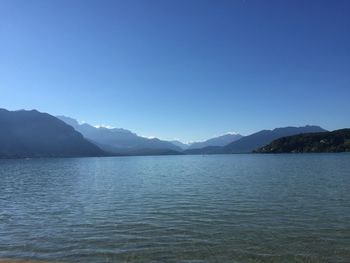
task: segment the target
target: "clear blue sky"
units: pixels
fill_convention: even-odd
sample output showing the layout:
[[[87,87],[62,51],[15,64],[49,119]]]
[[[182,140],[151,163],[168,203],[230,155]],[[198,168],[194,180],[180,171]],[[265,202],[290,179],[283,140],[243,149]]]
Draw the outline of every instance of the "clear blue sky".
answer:
[[[171,139],[176,138],[186,141],[198,140],[232,131],[248,134],[263,129],[292,125],[318,124],[330,130],[350,126],[350,1],[294,0],[257,1],[153,0],[96,1],[60,0],[35,1],[0,0],[0,107],[11,109],[36,109],[56,115],[65,115],[94,124],[106,124],[129,129],[142,135]]]

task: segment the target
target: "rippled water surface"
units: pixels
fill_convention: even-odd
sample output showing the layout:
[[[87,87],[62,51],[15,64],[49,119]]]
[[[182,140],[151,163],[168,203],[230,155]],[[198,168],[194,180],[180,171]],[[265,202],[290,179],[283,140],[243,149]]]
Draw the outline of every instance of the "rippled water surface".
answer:
[[[350,262],[350,154],[288,154],[282,155],[241,155],[132,157],[58,159],[0,160],[0,258],[31,259],[66,262],[286,262]]]

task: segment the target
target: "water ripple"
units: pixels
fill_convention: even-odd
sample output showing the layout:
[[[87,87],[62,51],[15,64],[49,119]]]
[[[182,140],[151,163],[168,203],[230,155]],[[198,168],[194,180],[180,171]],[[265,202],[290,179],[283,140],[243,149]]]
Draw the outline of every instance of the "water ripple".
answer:
[[[0,160],[0,257],[4,258],[72,262],[286,262],[350,262],[350,154],[311,154],[307,155],[252,155],[190,156],[103,158]]]

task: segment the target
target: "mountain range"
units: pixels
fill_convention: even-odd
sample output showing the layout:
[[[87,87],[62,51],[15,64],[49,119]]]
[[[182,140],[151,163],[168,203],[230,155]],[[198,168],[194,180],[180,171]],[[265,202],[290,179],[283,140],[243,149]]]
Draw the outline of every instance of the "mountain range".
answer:
[[[95,127],[89,124],[85,123],[81,124],[76,120],[72,118],[64,116],[56,116],[58,118],[74,128],[77,131],[81,133],[84,137],[97,145],[102,149],[106,151],[119,154],[132,155],[138,155],[139,153],[146,154],[162,154],[166,152],[170,152],[174,154],[182,151],[182,149],[170,142],[161,140],[156,138],[149,139],[138,135],[128,130],[119,128],[115,128]]]
[[[168,153],[175,154],[187,149],[197,149],[210,146],[223,146],[231,142],[233,142],[243,137],[242,135],[236,134],[227,134],[209,139],[202,142],[196,142],[189,144],[185,144],[179,141],[167,141],[156,138],[147,138],[140,136],[128,130],[120,128],[114,128],[96,127],[86,123],[81,124],[75,119],[64,116],[55,116],[58,118],[74,128],[74,129],[82,134],[86,138],[97,145],[102,149],[109,152],[128,155],[163,154]]]
[[[209,139],[205,141],[187,144],[177,141],[167,141],[154,138],[145,138],[125,129],[115,128],[96,127],[86,123],[81,124],[73,118],[62,116],[55,117],[46,113],[42,113],[35,110],[29,111],[22,110],[18,111],[10,111],[0,108],[0,158],[38,157],[64,157],[89,156],[134,155],[163,155],[186,154],[217,154],[250,153],[267,145],[280,138],[303,134],[314,134],[328,132],[320,126],[286,127],[260,131],[247,136],[236,134],[228,134]],[[333,146],[338,150],[342,150],[342,146],[334,146],[335,141],[331,140],[330,150]]]
[[[250,153],[259,148],[268,144],[274,140],[282,137],[294,135],[303,133],[322,132],[327,131],[322,128],[318,126],[312,126],[308,125],[303,127],[290,127],[278,128],[271,130],[263,130],[241,138],[224,146],[220,147],[213,147],[211,146],[198,149],[189,149],[183,152],[189,154],[222,154],[245,153]]]
[[[277,139],[282,137],[300,134],[304,133],[325,132],[326,130],[318,126],[308,125],[301,127],[288,127],[278,128],[271,130],[263,130],[244,137],[223,147],[219,151],[219,153],[224,153],[228,154],[237,153],[249,153]]]
[[[60,157],[97,156],[107,156],[108,154],[97,146],[87,140],[78,132],[72,127],[60,120],[48,114],[39,112],[35,110],[29,111],[22,110],[18,111],[9,111],[4,109],[0,109],[0,157],[5,158]]]

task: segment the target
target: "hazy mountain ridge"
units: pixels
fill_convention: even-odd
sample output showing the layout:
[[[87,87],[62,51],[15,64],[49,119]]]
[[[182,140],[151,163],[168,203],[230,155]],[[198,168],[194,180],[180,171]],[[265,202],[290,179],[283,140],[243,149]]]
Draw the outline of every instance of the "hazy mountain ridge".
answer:
[[[220,150],[220,153],[249,153],[277,139],[282,137],[295,135],[305,133],[322,132],[327,131],[322,128],[318,126],[312,125],[308,125],[301,127],[288,127],[276,128],[272,130],[263,130],[244,137],[241,139],[225,146]]]
[[[187,144],[182,142],[178,140],[174,140],[170,141],[171,143],[179,147],[183,150],[185,150],[189,148],[190,146],[190,144]]]
[[[302,127],[288,127],[276,128],[272,130],[263,130],[244,137],[231,143],[225,146],[221,147],[205,147],[201,149],[196,149],[196,151],[185,151],[186,154],[220,154],[243,153],[250,153],[259,148],[263,146],[268,144],[274,140],[283,137],[288,136],[305,133],[320,132],[327,131],[322,128],[318,126],[311,125],[307,125]]]
[[[190,154],[188,155],[195,154],[214,154],[219,152],[222,147],[220,146],[207,146],[202,148],[188,149],[183,152],[185,154]]]
[[[257,153],[306,153],[329,152],[350,152],[350,129],[343,129],[330,132],[310,133],[301,134],[292,136],[284,137],[278,139],[265,146],[260,148],[255,151]]]
[[[83,134],[84,137],[100,146],[103,150],[110,151],[114,153],[122,154],[143,155],[147,153],[151,154],[155,152],[173,152],[174,151],[180,153],[182,149],[170,142],[161,140],[156,138],[149,139],[138,135],[137,134],[125,129],[116,128],[108,129],[110,128],[99,127],[97,128],[87,123],[79,124],[78,121],[72,118],[64,116],[56,116],[60,119],[70,125],[76,130]]]
[[[41,113],[35,110],[29,111],[10,111],[0,108],[0,158],[35,157],[58,157],[93,156],[122,155],[163,155],[186,154],[215,154],[248,153],[258,149],[259,152],[288,151],[314,152],[323,150],[315,146],[312,138],[319,138],[317,133],[328,134],[324,129],[318,126],[288,127],[260,131],[244,137],[238,134],[228,134],[206,140],[194,145],[217,144],[222,143],[226,140],[236,140],[224,146],[209,145],[202,148],[190,148],[181,150],[189,145],[176,141],[163,141],[156,138],[151,139],[139,136],[126,129],[95,127],[86,123],[80,124],[74,119],[62,116],[55,117],[45,113]],[[330,138],[330,146],[325,151],[339,151],[349,144],[348,138],[341,147],[338,139]],[[293,141],[299,148],[294,149],[292,143],[282,138],[302,134]],[[299,140],[306,140],[307,148],[300,150],[303,142]],[[268,149],[268,145],[273,142],[273,146]],[[287,149],[284,144],[289,145]],[[323,146],[328,144],[323,142]],[[335,141],[338,145],[334,146]]]
[[[243,136],[239,134],[225,134],[220,136],[212,138],[209,139],[201,142],[195,142],[190,144],[188,149],[197,149],[214,146],[224,146],[230,143],[238,140],[242,138]]]
[[[46,113],[42,113],[35,110],[28,111],[24,110],[16,111],[9,111],[5,109],[0,109],[0,157],[5,158],[60,157],[100,156],[106,156],[108,154],[92,143],[86,140],[80,133],[76,131],[70,126],[58,119]]]

